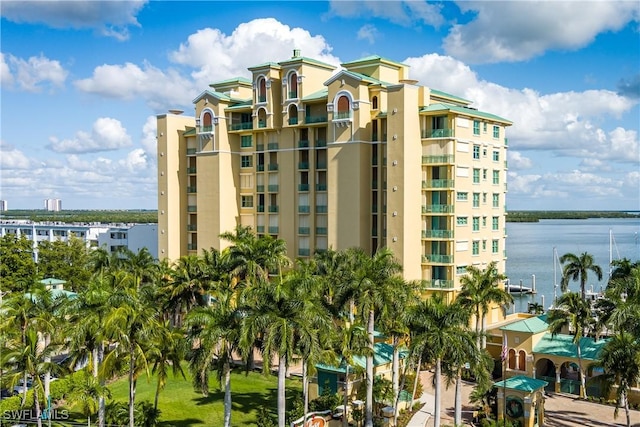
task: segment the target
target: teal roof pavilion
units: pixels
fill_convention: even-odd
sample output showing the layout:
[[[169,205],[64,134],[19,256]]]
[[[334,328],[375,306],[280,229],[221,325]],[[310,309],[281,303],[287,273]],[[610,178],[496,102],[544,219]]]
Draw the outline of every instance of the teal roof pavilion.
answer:
[[[532,378],[525,376],[516,376],[495,383],[493,387],[500,388],[504,388],[521,391],[532,393],[548,385],[548,382],[541,380]]]

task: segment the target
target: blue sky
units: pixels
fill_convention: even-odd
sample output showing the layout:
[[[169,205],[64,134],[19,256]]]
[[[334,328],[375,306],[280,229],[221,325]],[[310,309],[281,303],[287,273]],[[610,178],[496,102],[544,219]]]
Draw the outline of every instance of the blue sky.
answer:
[[[374,53],[410,65],[410,77],[424,84],[474,101],[474,107],[508,118],[515,124],[507,130],[509,157],[507,206],[511,210],[533,209],[640,210],[640,4],[636,1],[549,1],[539,2],[493,1],[430,2],[412,1],[257,2],[57,1],[1,1],[1,40],[0,199],[7,200],[11,209],[41,209],[44,198],[61,198],[65,209],[156,209],[155,116],[175,107],[193,112],[192,99],[214,81],[249,74],[247,68],[258,63],[288,59],[295,47],[304,55],[337,65]]]

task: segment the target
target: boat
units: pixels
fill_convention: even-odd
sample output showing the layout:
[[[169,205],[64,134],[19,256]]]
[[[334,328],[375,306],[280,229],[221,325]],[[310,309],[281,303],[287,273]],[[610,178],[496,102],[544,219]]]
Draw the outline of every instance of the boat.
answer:
[[[507,279],[505,285],[505,291],[506,289],[509,293],[524,294],[530,294],[534,293],[533,289],[529,287],[523,286],[523,283],[521,279],[519,285],[515,285],[511,284],[510,283],[509,279]]]

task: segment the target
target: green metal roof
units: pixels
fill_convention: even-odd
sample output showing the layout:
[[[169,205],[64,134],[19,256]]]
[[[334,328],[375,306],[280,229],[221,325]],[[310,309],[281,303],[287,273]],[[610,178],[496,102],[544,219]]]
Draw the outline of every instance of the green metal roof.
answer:
[[[322,68],[336,69],[336,67],[332,65],[312,58],[304,57],[295,57],[279,62],[280,65],[287,65],[291,63],[301,62],[319,66],[324,67]]]
[[[194,136],[198,133],[196,133],[196,128],[194,127],[187,127],[187,129],[183,134],[183,136]]]
[[[378,55],[372,55],[362,58],[341,64],[342,66],[355,65],[359,63],[371,62],[378,61],[389,63],[396,66],[401,67],[408,65],[401,63],[382,57]]]
[[[382,342],[374,343],[374,367],[377,366],[391,363],[393,358],[393,346],[387,343]],[[329,365],[320,363],[322,364],[315,364],[316,368],[325,371],[342,373],[346,373],[346,368],[344,364],[337,366]],[[363,369],[366,368],[366,357],[362,356],[354,356],[353,361],[356,366]],[[402,349],[399,353],[399,358],[402,359],[406,357],[408,353],[407,349]]]
[[[252,85],[252,81],[250,79],[243,77],[234,77],[236,78],[232,78],[211,83],[210,84],[209,86],[214,87],[217,85],[227,85],[231,83],[239,83]]]
[[[225,108],[225,111],[242,110],[251,109],[252,107],[252,100],[250,99],[248,100],[244,100],[240,101],[239,100],[237,104]]]
[[[438,97],[441,97],[450,99],[463,103],[468,104],[472,102],[472,101],[453,95],[446,92],[431,88],[430,87],[430,92],[434,95]]]
[[[39,281],[41,284],[50,285],[59,285],[64,284],[67,282],[64,280],[53,278],[46,278]]]
[[[543,315],[526,319],[516,322],[509,324],[498,329],[508,331],[530,333],[534,334],[546,331],[548,330],[548,324],[545,320],[547,315]]]
[[[206,95],[208,95],[223,101],[231,101],[231,98],[227,95],[223,93],[214,91],[206,90],[205,90],[195,98],[192,102],[192,103],[196,103],[198,101]]]
[[[509,120],[505,119],[496,115],[484,112],[470,108],[467,108],[451,104],[440,103],[436,103],[425,107],[420,108],[420,113],[427,112],[453,112],[470,116],[475,117],[483,118],[494,121],[509,124],[513,123]]]
[[[306,102],[327,99],[328,95],[328,90],[329,89],[325,88],[323,89],[308,95],[302,98],[302,101]]]
[[[564,334],[559,334],[553,337],[551,333],[546,333],[534,348],[533,352],[537,354],[543,354],[577,359],[577,348],[573,341],[573,336]],[[596,360],[602,348],[608,340],[602,339],[596,342],[592,338],[584,337],[580,339],[581,358],[588,360]]]
[[[543,388],[548,385],[548,382],[542,380],[530,378],[525,376],[516,376],[502,381],[496,382],[493,387],[500,388],[504,388],[528,392],[533,392]]]
[[[279,64],[274,62],[267,62],[265,63],[259,64],[248,68],[248,70],[252,71],[267,68],[274,68],[279,69],[281,68]]]

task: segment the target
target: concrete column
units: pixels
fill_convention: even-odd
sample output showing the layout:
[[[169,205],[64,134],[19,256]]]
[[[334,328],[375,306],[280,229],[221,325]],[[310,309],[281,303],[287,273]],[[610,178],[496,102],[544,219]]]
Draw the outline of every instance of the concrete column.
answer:
[[[555,371],[556,377],[555,388],[555,392],[559,392],[561,391],[560,376],[560,369],[561,367],[559,365],[555,364]]]

